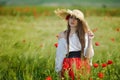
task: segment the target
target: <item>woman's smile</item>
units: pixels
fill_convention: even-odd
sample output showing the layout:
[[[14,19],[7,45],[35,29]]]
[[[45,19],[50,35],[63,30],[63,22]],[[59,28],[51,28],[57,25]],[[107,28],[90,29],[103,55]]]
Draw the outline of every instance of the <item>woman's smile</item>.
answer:
[[[70,17],[69,20],[69,24],[72,28],[73,27],[77,26],[77,19],[74,17]]]

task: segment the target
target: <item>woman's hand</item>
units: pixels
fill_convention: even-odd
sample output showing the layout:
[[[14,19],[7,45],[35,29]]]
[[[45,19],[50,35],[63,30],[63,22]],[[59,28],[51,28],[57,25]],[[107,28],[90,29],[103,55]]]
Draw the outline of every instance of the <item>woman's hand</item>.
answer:
[[[88,40],[92,40],[94,37],[94,35],[92,31],[88,31]]]

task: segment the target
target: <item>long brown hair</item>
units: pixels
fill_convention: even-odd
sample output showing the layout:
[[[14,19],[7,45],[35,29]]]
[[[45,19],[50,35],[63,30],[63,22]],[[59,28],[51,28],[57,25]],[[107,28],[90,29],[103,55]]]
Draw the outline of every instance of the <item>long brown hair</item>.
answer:
[[[81,58],[85,57],[82,55],[84,55],[85,41],[85,34],[88,30],[88,27],[86,25],[85,26],[83,22],[78,19],[77,20],[78,22],[76,32],[77,35],[81,44],[81,48],[82,46],[81,51]],[[69,35],[71,30],[70,27],[69,23],[68,22],[67,30],[64,31],[65,35],[66,33],[67,46],[68,54],[69,52]]]

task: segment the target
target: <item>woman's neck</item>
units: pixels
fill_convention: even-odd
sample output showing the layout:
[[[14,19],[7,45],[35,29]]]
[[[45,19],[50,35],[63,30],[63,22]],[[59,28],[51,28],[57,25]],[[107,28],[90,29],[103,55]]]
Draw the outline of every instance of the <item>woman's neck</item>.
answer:
[[[76,28],[71,28],[70,34],[71,33],[75,33],[76,32]]]

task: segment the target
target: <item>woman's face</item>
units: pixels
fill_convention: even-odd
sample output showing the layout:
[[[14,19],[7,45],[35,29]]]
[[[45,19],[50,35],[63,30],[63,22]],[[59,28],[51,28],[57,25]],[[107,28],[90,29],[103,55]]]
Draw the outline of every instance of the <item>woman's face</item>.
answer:
[[[68,19],[70,27],[76,27],[78,23],[77,20],[78,19],[74,16],[70,16],[69,21]]]

